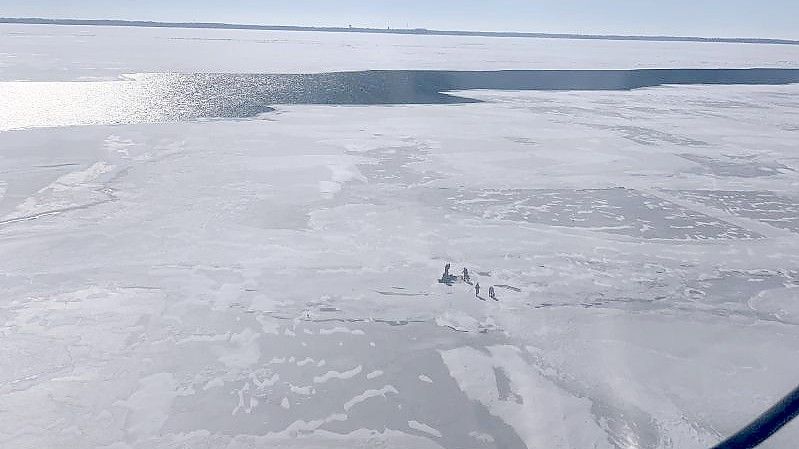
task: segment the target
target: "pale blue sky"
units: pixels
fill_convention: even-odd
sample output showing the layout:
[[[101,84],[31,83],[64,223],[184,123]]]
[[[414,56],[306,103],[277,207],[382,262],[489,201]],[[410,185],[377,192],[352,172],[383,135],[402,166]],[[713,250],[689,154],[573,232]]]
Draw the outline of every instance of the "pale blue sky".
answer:
[[[312,25],[390,27],[420,27],[442,29],[493,30],[546,32],[616,34],[646,34],[784,38],[799,39],[799,0],[660,0],[457,0],[282,0],[0,0],[0,17],[102,18],[177,21],[203,21],[287,25]]]

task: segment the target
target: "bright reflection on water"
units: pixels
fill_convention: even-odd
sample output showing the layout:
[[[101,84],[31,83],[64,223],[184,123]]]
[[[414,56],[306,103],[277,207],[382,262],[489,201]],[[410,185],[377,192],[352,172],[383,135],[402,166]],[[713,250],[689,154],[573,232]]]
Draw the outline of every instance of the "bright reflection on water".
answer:
[[[272,110],[253,96],[248,101],[237,97],[234,92],[229,92],[231,85],[202,82],[195,77],[191,81],[180,75],[144,75],[131,80],[91,82],[12,82],[0,83],[0,96],[4,103],[0,110],[0,130],[34,127],[111,124],[176,121],[207,117],[247,117]]]
[[[426,104],[465,103],[477,101],[441,93],[453,90],[484,89],[529,90],[625,90],[667,84],[784,84],[799,81],[799,70],[789,69],[644,69],[640,70],[599,70],[461,72],[445,71],[377,71],[310,74],[140,74],[117,81],[55,82],[0,82],[0,131],[34,127],[115,124],[190,120],[204,117],[231,118],[250,117],[272,110],[271,104]]]

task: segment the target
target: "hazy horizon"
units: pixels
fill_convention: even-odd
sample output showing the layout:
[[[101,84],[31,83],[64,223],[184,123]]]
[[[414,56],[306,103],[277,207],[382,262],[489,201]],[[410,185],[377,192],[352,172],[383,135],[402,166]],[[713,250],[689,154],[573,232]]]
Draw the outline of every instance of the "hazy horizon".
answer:
[[[233,0],[222,6],[210,0],[193,1],[179,0],[166,4],[153,0],[109,3],[96,0],[85,0],[79,4],[49,0],[6,0],[0,8],[0,17],[15,17],[55,19],[150,21],[165,22],[206,22],[276,26],[391,28],[421,28],[449,30],[567,34],[589,34],[726,37],[777,39],[799,39],[799,32],[794,25],[793,18],[799,15],[799,3],[777,0],[756,4],[742,0],[693,2],[677,0],[664,4],[652,2],[615,1],[598,8],[589,0],[571,0],[531,4],[518,0],[501,0],[488,6],[472,0],[457,2],[448,0],[432,3],[415,0],[375,4],[360,0],[345,0],[332,4],[316,0],[299,5],[269,1]]]
[[[252,23],[208,21],[168,21],[131,19],[83,18],[61,17],[57,18],[39,17],[8,17],[0,16],[0,24],[66,25],[85,26],[117,26],[140,27],[154,26],[168,28],[246,29],[275,29],[286,29],[300,31],[345,31],[350,29],[354,32],[364,31],[389,33],[394,32],[409,32],[414,35],[418,29],[419,34],[442,35],[468,35],[508,37],[515,37],[590,38],[617,40],[616,38],[638,40],[714,41],[742,43],[764,43],[799,44],[799,39],[779,38],[767,38],[752,36],[726,36],[647,34],[599,33],[571,33],[504,30],[490,30],[410,27],[384,28],[366,26],[318,25],[286,24]]]

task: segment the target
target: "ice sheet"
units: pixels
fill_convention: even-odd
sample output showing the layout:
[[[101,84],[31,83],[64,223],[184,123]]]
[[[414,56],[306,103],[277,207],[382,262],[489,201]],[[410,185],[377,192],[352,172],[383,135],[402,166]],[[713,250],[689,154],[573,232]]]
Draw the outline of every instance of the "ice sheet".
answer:
[[[569,69],[692,68],[799,67],[799,46],[789,45],[622,41],[443,36],[236,30],[139,28],[84,26],[13,25],[4,23],[0,28],[0,80],[34,80],[115,79],[123,74],[156,72],[277,73],[313,73],[348,70],[391,69],[484,70],[519,69]]]

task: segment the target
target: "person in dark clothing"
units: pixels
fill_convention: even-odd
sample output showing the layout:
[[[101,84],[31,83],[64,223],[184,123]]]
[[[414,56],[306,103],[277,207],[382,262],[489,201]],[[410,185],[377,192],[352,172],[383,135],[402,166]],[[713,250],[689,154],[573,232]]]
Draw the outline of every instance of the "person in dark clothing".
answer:
[[[451,267],[450,263],[446,263],[444,269],[442,276],[437,282],[445,284],[450,286],[457,280],[457,276],[450,274],[449,270]]]
[[[496,299],[494,286],[490,286],[489,289],[489,296],[491,299],[496,301],[498,299]]]
[[[470,280],[468,269],[465,266],[462,271],[463,280],[468,283]]]
[[[475,288],[475,296],[479,296],[480,289],[480,285],[478,281],[475,285],[474,290]]]

